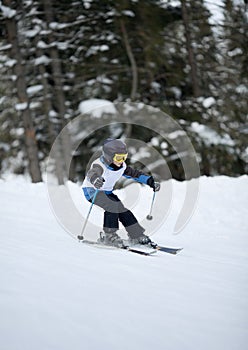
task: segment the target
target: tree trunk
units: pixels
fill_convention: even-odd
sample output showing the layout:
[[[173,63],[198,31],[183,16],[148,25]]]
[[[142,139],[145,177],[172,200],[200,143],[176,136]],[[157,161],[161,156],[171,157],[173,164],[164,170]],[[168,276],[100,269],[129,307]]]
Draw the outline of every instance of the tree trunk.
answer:
[[[50,113],[50,112],[53,108],[52,106],[50,93],[49,84],[46,77],[46,70],[45,65],[41,64],[38,66],[40,77],[41,75],[41,80],[43,87],[43,93],[44,99],[43,104],[46,121],[48,129],[48,138],[50,147],[52,147],[55,140],[56,135],[55,133],[54,126],[50,119],[51,118]],[[55,174],[58,181],[58,184],[61,185],[64,183],[63,172],[63,162],[62,157],[61,146],[60,144],[54,152],[55,156]],[[42,56],[42,50],[37,46],[38,40],[38,36],[35,41],[36,45],[36,57],[38,58]]]
[[[65,114],[66,110],[65,105],[65,98],[63,89],[62,76],[62,70],[61,63],[56,45],[54,42],[52,31],[50,29],[48,36],[48,42],[50,46],[49,52],[50,52],[52,72],[52,76],[54,83],[54,91],[57,111],[59,116],[60,122],[60,129],[64,128],[60,141],[61,145],[60,150],[58,148],[58,153],[56,156],[56,162],[59,169],[63,169],[63,178],[68,180],[69,176],[69,172],[71,161],[71,145],[69,133],[66,129],[66,125]],[[47,26],[54,21],[52,2],[51,0],[43,0],[45,15]],[[61,185],[61,171],[58,179]],[[56,171],[57,175],[59,173]]]
[[[38,149],[37,145],[35,132],[32,119],[31,113],[29,107],[29,102],[27,93],[27,89],[25,77],[25,71],[22,62],[22,58],[18,38],[18,34],[16,22],[14,15],[10,17],[6,18],[6,26],[7,30],[8,40],[11,45],[11,49],[10,54],[12,59],[16,60],[16,63],[14,67],[16,78],[16,84],[17,96],[20,104],[25,132],[25,141],[29,166],[29,171],[31,178],[34,183],[42,181],[41,173],[38,156]],[[11,0],[3,0],[3,5],[11,8]]]
[[[132,51],[132,49],[130,45],[126,28],[124,21],[121,19],[120,21],[121,29],[123,36],[124,43],[127,54],[128,57],[131,65],[132,77],[132,87],[130,97],[132,102],[135,98],[137,93],[138,81],[138,71],[136,61]]]
[[[187,7],[187,3],[186,5],[187,0],[181,0],[182,10],[182,14],[183,22],[185,30],[186,46],[188,57],[189,64],[191,69],[191,74],[193,93],[194,97],[198,97],[201,95],[197,74],[197,66],[193,50],[191,36],[189,22],[188,12]]]

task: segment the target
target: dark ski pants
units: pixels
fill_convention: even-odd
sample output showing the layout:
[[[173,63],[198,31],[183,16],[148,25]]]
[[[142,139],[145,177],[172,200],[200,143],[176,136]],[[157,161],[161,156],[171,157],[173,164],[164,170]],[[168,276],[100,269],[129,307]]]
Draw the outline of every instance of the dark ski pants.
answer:
[[[104,191],[99,191],[96,196],[94,203],[105,210],[104,215],[104,223],[103,228],[105,232],[114,232],[119,229],[119,220],[123,224],[128,234],[129,238],[133,239],[139,237],[145,230],[137,221],[137,220],[133,213],[125,207],[118,197],[118,196],[112,193],[107,195]]]

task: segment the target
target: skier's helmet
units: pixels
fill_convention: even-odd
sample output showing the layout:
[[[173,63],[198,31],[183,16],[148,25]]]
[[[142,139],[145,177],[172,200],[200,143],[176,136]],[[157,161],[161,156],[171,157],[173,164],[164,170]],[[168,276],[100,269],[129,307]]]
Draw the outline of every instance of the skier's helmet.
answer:
[[[118,139],[108,139],[104,142],[102,150],[103,156],[106,162],[110,164],[111,163],[112,163],[116,155],[126,155],[127,157],[127,147],[125,143],[122,140]]]

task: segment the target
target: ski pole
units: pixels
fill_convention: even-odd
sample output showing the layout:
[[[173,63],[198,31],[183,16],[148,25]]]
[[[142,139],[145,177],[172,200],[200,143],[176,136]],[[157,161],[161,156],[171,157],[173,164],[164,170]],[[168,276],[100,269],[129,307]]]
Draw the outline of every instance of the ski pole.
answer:
[[[152,212],[153,206],[155,198],[155,196],[156,192],[154,191],[152,199],[150,211],[148,215],[146,217],[147,220],[152,220],[153,218],[152,214],[151,216]]]
[[[80,240],[83,240],[84,239],[83,235],[88,221],[90,214],[94,204],[98,191],[99,190],[96,190],[93,197],[90,208],[89,209],[86,219],[84,223],[84,225],[82,229],[81,234],[76,237]]]

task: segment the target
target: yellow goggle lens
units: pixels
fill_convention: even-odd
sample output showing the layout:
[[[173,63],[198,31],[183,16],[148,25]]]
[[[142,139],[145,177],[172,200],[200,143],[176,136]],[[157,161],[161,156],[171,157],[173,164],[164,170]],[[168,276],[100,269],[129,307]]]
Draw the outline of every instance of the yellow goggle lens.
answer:
[[[126,160],[128,155],[129,154],[115,154],[113,158],[114,161],[117,162],[122,162]]]

